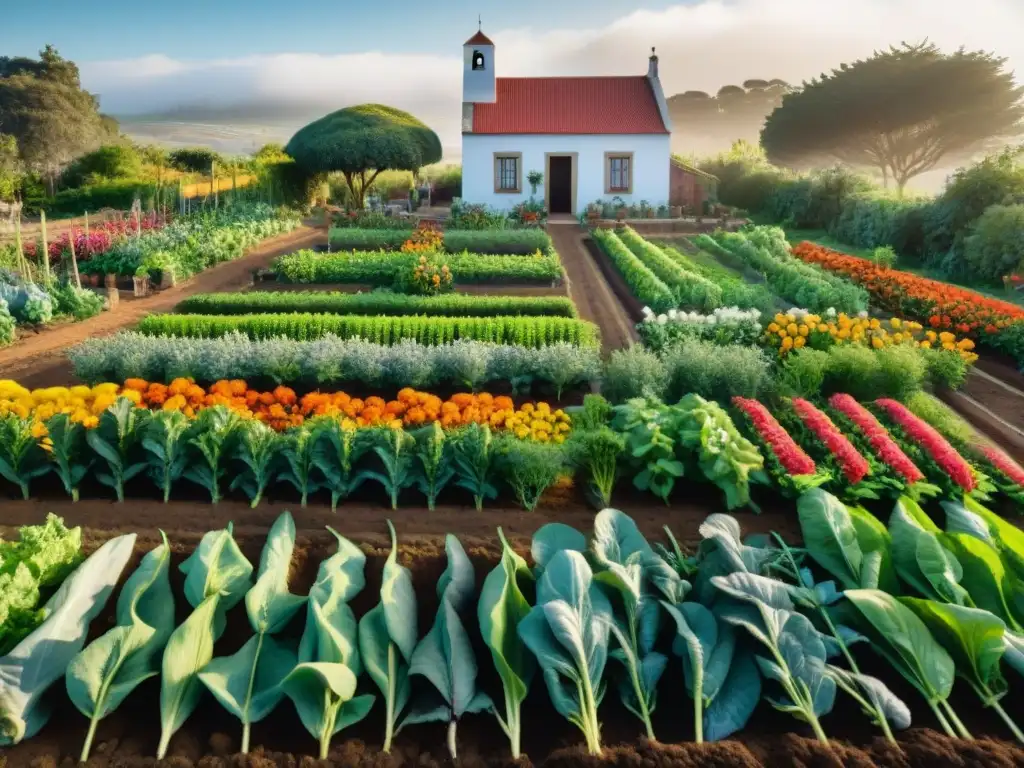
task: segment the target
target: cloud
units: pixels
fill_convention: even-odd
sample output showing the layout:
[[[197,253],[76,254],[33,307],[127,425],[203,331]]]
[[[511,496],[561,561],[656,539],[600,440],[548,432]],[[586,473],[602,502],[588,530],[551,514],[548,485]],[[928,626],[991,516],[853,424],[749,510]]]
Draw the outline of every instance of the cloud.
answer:
[[[645,73],[650,46],[657,47],[663,84],[669,94],[689,89],[716,90],[721,86],[751,78],[781,78],[795,84],[891,44],[928,38],[946,51],[961,47],[996,51],[1024,75],[1024,3],[1020,0],[974,0],[966,5],[956,0],[698,0],[659,10],[636,10],[601,28],[556,29],[526,27],[487,31],[495,43],[498,75],[517,76]],[[126,61],[81,62],[84,86],[101,95],[103,110],[128,119],[128,128],[176,123],[177,140],[188,141],[187,124],[232,125],[239,151],[249,150],[253,134],[285,139],[306,121],[343,106],[375,100],[411,111],[437,130],[446,148],[458,148],[462,35],[452,32],[449,55],[421,55],[376,51],[332,56],[298,53],[181,62],[160,54]]]

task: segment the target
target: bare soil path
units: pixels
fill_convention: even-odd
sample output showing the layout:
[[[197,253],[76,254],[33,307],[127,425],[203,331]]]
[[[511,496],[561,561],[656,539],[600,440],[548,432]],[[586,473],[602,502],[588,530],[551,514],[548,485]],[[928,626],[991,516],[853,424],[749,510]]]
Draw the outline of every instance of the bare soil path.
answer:
[[[74,380],[66,353],[69,348],[87,339],[112,334],[119,330],[132,326],[148,314],[172,310],[182,299],[197,293],[236,290],[251,284],[253,270],[268,267],[275,257],[326,242],[326,231],[305,225],[265,241],[239,259],[220,264],[184,282],[146,298],[124,301],[114,310],[82,322],[62,324],[25,336],[14,344],[0,351],[0,378],[12,378],[28,388],[69,384]]]
[[[638,339],[633,323],[594,261],[584,243],[586,236],[575,222],[551,222],[547,230],[560,257],[569,281],[569,294],[576,306],[582,319],[596,323],[601,329],[603,348],[605,353],[628,346]]]

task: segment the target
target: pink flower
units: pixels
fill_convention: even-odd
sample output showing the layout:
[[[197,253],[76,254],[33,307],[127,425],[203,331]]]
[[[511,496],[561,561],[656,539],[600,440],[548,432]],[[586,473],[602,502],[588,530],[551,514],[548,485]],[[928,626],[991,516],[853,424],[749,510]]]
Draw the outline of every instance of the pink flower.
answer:
[[[829,400],[829,404],[839,412],[852,421],[865,437],[881,461],[890,467],[908,483],[912,484],[925,478],[920,470],[896,443],[874,415],[858,403],[849,394],[835,394]]]
[[[793,409],[804,424],[826,447],[836,459],[849,484],[856,484],[865,478],[870,472],[870,466],[865,458],[858,452],[856,448],[839,430],[828,416],[808,401],[801,398],[792,398]]]
[[[968,492],[973,491],[977,484],[974,471],[970,465],[937,430],[918,417],[902,404],[890,398],[882,398],[874,402],[914,442],[922,448],[931,458],[955,483]]]

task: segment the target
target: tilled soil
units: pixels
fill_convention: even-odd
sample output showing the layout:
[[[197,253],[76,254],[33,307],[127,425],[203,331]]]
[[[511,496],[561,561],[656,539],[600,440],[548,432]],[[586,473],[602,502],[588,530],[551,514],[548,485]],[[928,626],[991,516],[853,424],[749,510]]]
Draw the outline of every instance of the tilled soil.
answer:
[[[899,735],[900,750],[885,743],[848,699],[839,698],[834,712],[822,720],[832,746],[818,744],[805,726],[762,703],[748,727],[727,742],[699,745],[692,743],[692,704],[684,693],[680,662],[673,657],[660,685],[653,726],[663,744],[642,739],[642,726],[621,704],[612,685],[601,706],[603,755],[597,759],[584,753],[581,734],[553,710],[540,677],[535,678],[523,710],[523,747],[528,757],[515,764],[509,758],[506,738],[490,715],[468,715],[458,727],[459,765],[476,766],[714,766],[718,768],[860,766],[999,766],[1024,766],[1024,751],[1002,740],[1010,735],[963,690],[953,704],[977,740],[965,743],[936,733],[927,705],[890,669],[884,669],[870,653],[859,652],[865,672],[881,675],[912,709],[916,727]],[[89,767],[124,768],[162,765],[177,768],[251,768],[333,766],[380,768],[449,765],[443,724],[414,725],[398,734],[391,756],[380,752],[383,718],[380,700],[366,720],[335,736],[328,761],[313,760],[317,745],[301,726],[290,701],[284,699],[271,716],[253,726],[251,754],[237,755],[241,725],[209,696],[172,739],[168,758],[160,764],[153,757],[159,738],[159,680],[149,680],[99,726]],[[379,601],[380,574],[390,546],[383,518],[392,519],[398,532],[400,561],[411,570],[418,602],[417,619],[421,636],[432,623],[438,602],[434,588],[445,567],[444,534],[456,531],[474,565],[478,586],[500,558],[495,528],[501,526],[516,549],[529,559],[529,537],[541,524],[555,520],[589,531],[594,511],[572,500],[531,513],[499,506],[477,513],[471,508],[446,506],[434,512],[410,507],[391,512],[381,506],[345,505],[334,515],[324,506],[292,507],[298,531],[290,584],[291,591],[303,595],[313,582],[320,562],[334,552],[334,539],[322,526],[330,523],[367,553],[366,588],[351,603],[358,617]],[[159,543],[158,526],[166,531],[172,546],[176,617],[181,623],[190,609],[181,598],[183,578],[176,566],[193,551],[203,532],[234,521],[234,533],[245,555],[256,564],[269,523],[288,505],[274,504],[251,510],[244,504],[130,501],[124,505],[93,501],[77,503],[5,502],[0,510],[0,535],[13,533],[7,527],[41,520],[45,510],[63,515],[68,524],[83,525],[86,552],[118,533],[139,532],[135,558],[123,575],[125,579],[145,552]],[[51,691],[56,707],[48,726],[32,740],[0,752],[0,767],[71,768],[76,762],[88,723],[69,702],[60,680]],[[715,505],[702,497],[667,506],[639,503],[627,494],[620,505],[652,540],[664,540],[659,527],[668,524],[687,548],[696,543],[698,525]],[[777,530],[790,542],[800,541],[794,513],[788,507],[738,515],[746,533]],[[216,655],[234,653],[251,635],[243,610],[235,608]],[[467,623],[475,645],[481,687],[500,697],[500,684],[472,621]],[[113,599],[91,628],[91,639],[111,628],[113,621]],[[294,638],[301,634],[302,615],[284,633]],[[364,675],[360,690],[378,693]],[[608,674],[618,674],[617,662],[609,660]]]
[[[301,227],[263,242],[240,259],[220,264],[184,282],[146,298],[121,302],[116,309],[82,322],[57,325],[23,337],[13,345],[0,350],[0,378],[12,378],[28,388],[75,384],[70,363],[66,356],[67,350],[86,339],[113,334],[119,330],[132,326],[150,313],[171,311],[183,298],[198,293],[224,291],[242,288],[251,282],[253,270],[269,266],[275,257],[316,244],[326,239],[326,231],[308,226]]]
[[[634,326],[636,321],[622,303],[621,298],[594,259],[585,243],[589,238],[578,226],[567,224],[553,224],[547,228],[555,248],[559,254],[569,282],[569,294],[579,310],[581,318],[596,323],[601,329],[603,348],[606,353],[630,345],[638,339]]]

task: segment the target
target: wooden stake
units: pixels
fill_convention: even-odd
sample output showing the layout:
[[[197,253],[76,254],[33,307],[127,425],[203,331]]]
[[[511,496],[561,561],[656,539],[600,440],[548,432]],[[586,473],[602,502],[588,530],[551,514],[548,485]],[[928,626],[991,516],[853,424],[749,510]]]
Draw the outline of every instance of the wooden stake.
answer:
[[[46,221],[45,211],[41,210],[40,214],[41,218],[42,252],[42,265],[45,284],[49,284],[50,280],[50,270]],[[70,237],[73,237],[73,229]]]
[[[81,280],[78,268],[74,242],[74,238],[72,236],[69,240],[69,244],[71,256],[72,270],[73,279],[76,286],[80,291],[82,287]],[[71,230],[73,233],[73,220],[70,221]]]

